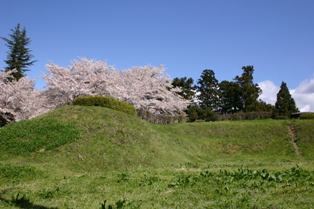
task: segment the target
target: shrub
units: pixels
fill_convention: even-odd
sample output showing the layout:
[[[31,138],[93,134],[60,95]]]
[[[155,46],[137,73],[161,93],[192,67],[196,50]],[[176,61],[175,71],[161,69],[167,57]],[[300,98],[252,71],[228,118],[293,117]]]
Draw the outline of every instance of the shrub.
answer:
[[[264,119],[271,118],[272,113],[270,112],[237,112],[239,113],[229,114],[217,114],[218,121],[219,120],[243,120],[260,119]]]
[[[187,111],[188,119],[189,122],[194,122],[196,120],[205,120],[206,122],[211,121],[216,121],[218,119],[216,113],[214,112],[209,108],[204,109],[204,108],[199,107],[195,105],[190,105]]]
[[[314,119],[314,113],[305,113],[307,114],[302,114],[300,115],[300,119]]]
[[[181,114],[182,115],[168,115],[154,114],[142,108],[137,110],[137,116],[142,119],[146,120],[153,123],[162,124],[168,124],[178,122],[186,122],[186,116]]]
[[[90,106],[100,106],[112,109],[123,112],[129,114],[134,115],[136,114],[136,110],[134,106],[125,102],[114,99],[114,98],[102,96],[82,96],[77,98],[73,101],[73,105]]]

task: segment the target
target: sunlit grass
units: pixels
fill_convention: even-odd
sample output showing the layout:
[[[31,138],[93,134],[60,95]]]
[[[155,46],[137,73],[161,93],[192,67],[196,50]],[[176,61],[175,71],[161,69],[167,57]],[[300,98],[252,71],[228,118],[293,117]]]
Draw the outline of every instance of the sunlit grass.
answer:
[[[312,130],[314,120],[298,120],[284,121],[272,120],[228,121],[205,123],[184,123],[165,125],[152,124],[127,114],[99,107],[66,106],[32,120],[15,123],[0,129],[1,154],[0,159],[0,208],[16,208],[21,203],[37,208],[100,208],[106,199],[106,206],[116,207],[123,204],[124,208],[313,208],[312,197],[314,186],[313,169],[314,134]],[[300,155],[296,155],[288,130],[290,124],[296,127],[296,142],[299,147]],[[40,151],[44,146],[45,150]]]

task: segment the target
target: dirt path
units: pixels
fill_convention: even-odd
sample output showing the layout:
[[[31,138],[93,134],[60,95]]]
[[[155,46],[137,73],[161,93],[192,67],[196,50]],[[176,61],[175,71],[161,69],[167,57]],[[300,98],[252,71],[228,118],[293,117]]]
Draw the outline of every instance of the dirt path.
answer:
[[[296,129],[293,125],[289,125],[288,128],[289,135],[291,136],[291,141],[290,141],[292,144],[294,148],[296,155],[300,155],[299,149],[296,143],[297,139],[296,138]]]

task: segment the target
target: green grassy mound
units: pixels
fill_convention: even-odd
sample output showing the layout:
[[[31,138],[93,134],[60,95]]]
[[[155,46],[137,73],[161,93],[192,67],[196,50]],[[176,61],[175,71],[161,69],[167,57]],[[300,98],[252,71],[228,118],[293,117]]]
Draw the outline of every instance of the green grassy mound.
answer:
[[[24,155],[38,151],[39,152],[46,150],[54,149],[70,142],[74,141],[80,137],[80,131],[75,127],[75,123],[70,121],[66,123],[60,121],[56,118],[39,118],[34,120],[26,121],[22,121],[18,123],[9,124],[4,128],[0,129],[0,151],[3,155],[0,157],[4,157],[6,153],[8,156],[15,155]]]
[[[314,189],[314,172],[313,159],[314,145],[313,120],[269,120],[227,121],[203,123],[182,123],[162,125],[149,123],[132,115],[102,107],[65,106],[32,120],[14,123],[0,129],[0,208],[102,208],[111,206],[115,208],[311,208]]]

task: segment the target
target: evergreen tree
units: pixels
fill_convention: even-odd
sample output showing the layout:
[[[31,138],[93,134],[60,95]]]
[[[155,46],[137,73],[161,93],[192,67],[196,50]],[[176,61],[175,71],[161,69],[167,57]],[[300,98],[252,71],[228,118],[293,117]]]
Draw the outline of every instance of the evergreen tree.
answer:
[[[291,95],[287,86],[285,82],[282,82],[279,92],[277,94],[277,100],[275,104],[276,111],[276,115],[290,117],[291,113],[297,112],[299,111],[297,107],[296,106],[295,102]]]
[[[240,108],[240,112],[242,110],[248,112],[252,111],[256,111],[256,107],[253,105],[257,103],[256,102],[259,96],[262,92],[258,85],[253,83],[253,79],[254,67],[252,66],[243,66],[242,69],[243,69],[243,73],[241,77],[237,76],[234,78],[235,82],[239,85],[241,89],[241,93],[242,105]]]
[[[7,65],[7,67],[5,67],[5,71],[16,69],[16,72],[12,73],[12,76],[17,80],[18,80],[24,76],[25,76],[25,72],[28,71],[28,67],[34,64],[35,60],[32,60],[33,56],[34,55],[30,54],[31,50],[27,47],[30,43],[30,38],[27,38],[26,34],[26,30],[24,27],[21,31],[20,27],[20,23],[15,27],[14,31],[12,28],[12,34],[9,35],[10,39],[2,37],[0,38],[3,39],[6,43],[6,45],[9,49],[6,60],[4,60]]]
[[[209,108],[211,110],[216,112],[220,111],[220,95],[218,81],[215,77],[215,74],[213,70],[209,70],[207,69],[203,71],[201,76],[199,80],[198,81],[198,94],[199,92],[198,99],[200,100],[200,104],[199,104],[201,108],[205,109]]]
[[[260,112],[273,112],[275,107],[274,105],[270,104],[268,104],[260,99],[259,100],[255,102],[254,107],[257,109],[253,111]]]
[[[194,80],[191,78],[184,77],[180,78],[177,77],[173,79],[172,83],[173,87],[181,87],[182,91],[178,93],[180,95],[185,99],[190,101],[194,99],[196,86],[194,84]]]
[[[242,107],[241,92],[240,86],[236,83],[234,82],[230,82],[225,80],[220,83],[219,82],[219,87],[221,98],[221,113],[226,114],[232,114],[238,112],[241,108]]]
[[[183,90],[182,91],[177,93],[180,95],[186,100],[190,101],[192,103],[190,103],[185,111],[188,117],[190,122],[192,122],[199,118],[197,111],[198,107],[194,100],[195,98],[195,93],[196,87],[194,84],[194,80],[191,78],[184,77],[180,78],[177,77],[173,79],[172,84],[173,87],[179,87]]]

